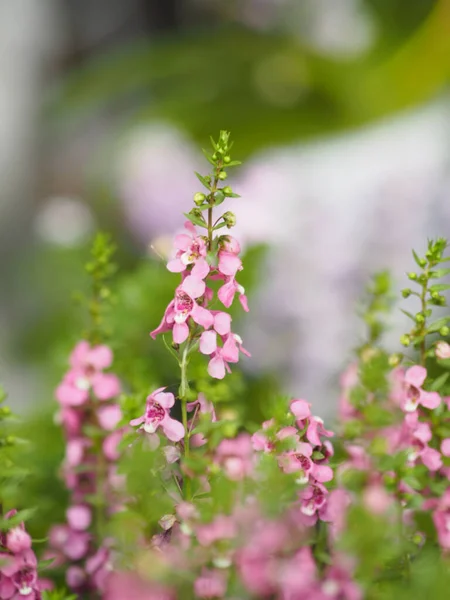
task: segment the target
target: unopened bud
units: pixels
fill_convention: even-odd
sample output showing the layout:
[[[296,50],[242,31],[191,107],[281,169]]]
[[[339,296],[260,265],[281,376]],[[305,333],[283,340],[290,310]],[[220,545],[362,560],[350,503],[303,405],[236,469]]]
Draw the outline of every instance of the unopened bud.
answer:
[[[3,406],[5,407],[0,407],[0,417],[6,417],[11,415],[11,409],[7,406]]]
[[[201,193],[202,192],[197,192],[194,196],[194,203],[198,206],[202,205],[206,198],[205,194]]]
[[[403,346],[407,347],[410,345],[411,341],[411,339],[409,335],[405,334],[406,335],[402,335],[400,339],[400,342]]]
[[[448,336],[450,332],[450,330],[448,326],[443,326],[439,331],[440,335],[444,337]]]
[[[220,180],[225,180],[227,178],[227,174],[226,171],[221,171],[218,176]]]
[[[236,217],[234,213],[230,211],[227,211],[227,212],[223,214],[223,218],[225,223],[226,223],[227,228],[230,228],[236,225]]]
[[[412,290],[408,288],[406,288],[401,291],[403,298],[407,298],[411,295],[412,291]]]
[[[450,358],[450,346],[447,342],[441,341],[437,343],[435,351],[436,357],[443,360],[448,359]]]
[[[198,208],[192,208],[189,214],[192,214],[193,216],[200,217],[200,219],[203,215],[202,216],[202,211]]]
[[[420,259],[419,261],[419,265],[423,268],[427,265],[427,261],[424,259]]]
[[[398,366],[400,364],[402,357],[400,354],[395,353],[391,355],[390,356],[388,362],[389,362],[389,366],[394,367]]]
[[[231,157],[227,155],[228,156],[223,157],[225,158],[223,159],[225,164],[229,164],[231,161]]]
[[[437,300],[441,297],[440,296],[439,292],[435,291],[431,293],[431,297],[435,300]]]
[[[417,274],[415,272],[412,272],[408,273],[408,278],[411,280],[416,280],[417,278]]]
[[[222,189],[224,190],[222,190],[225,195],[230,195],[234,192],[232,192],[232,188],[229,186],[227,186]]]
[[[425,320],[425,318],[423,314],[421,313],[417,313],[415,316],[415,320],[418,324],[422,324]]]

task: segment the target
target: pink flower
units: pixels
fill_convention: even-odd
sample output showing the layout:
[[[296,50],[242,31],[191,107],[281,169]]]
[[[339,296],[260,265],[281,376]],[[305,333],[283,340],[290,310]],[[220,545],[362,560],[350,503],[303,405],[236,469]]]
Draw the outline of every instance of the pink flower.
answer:
[[[331,437],[335,436],[333,432],[325,429],[321,418],[311,415],[310,404],[303,399],[293,400],[290,406],[291,411],[296,418],[297,424],[301,430],[306,424],[307,426],[306,437],[313,446],[321,446],[323,442],[320,440],[320,436]]]
[[[394,390],[394,398],[405,412],[413,412],[417,409],[419,405],[429,409],[433,409],[440,405],[441,399],[437,392],[429,392],[422,389],[428,373],[424,367],[417,365],[408,369],[404,374],[402,380],[400,380],[401,385],[399,389]]]
[[[233,539],[237,534],[237,528],[231,516],[219,515],[211,523],[198,525],[195,532],[199,543],[203,546],[209,546],[221,540]]]
[[[373,483],[365,488],[363,494],[363,502],[368,511],[374,514],[384,514],[393,503],[392,497],[381,483]]]
[[[97,411],[97,416],[100,426],[104,429],[108,431],[114,430],[122,418],[122,412],[120,406],[116,404],[112,404],[105,406],[101,406]]]
[[[202,307],[196,302],[196,298],[200,297],[205,291],[205,285],[203,281],[190,275],[183,282],[176,290],[175,298],[168,306],[161,322],[157,329],[151,332],[151,336],[154,340],[157,334],[172,330],[173,338],[174,342],[180,344],[186,340],[189,334],[189,328],[187,322],[190,316],[196,324],[198,324],[207,329],[213,325],[214,319],[210,311]]]
[[[30,549],[32,544],[30,535],[26,532],[23,525],[14,527],[7,532],[6,537],[6,546],[12,553],[17,554],[25,550]]]
[[[204,279],[209,274],[210,268],[206,260],[207,249],[205,240],[199,236],[193,224],[188,220],[184,226],[188,230],[188,234],[180,234],[176,236],[174,244],[177,250],[176,257],[170,261],[167,266],[168,270],[172,272],[185,272],[189,265],[193,265],[191,272],[192,275],[200,279]]]
[[[221,274],[225,276],[235,278],[237,271],[242,269],[242,262],[240,258],[234,253],[224,250],[220,250],[218,256],[218,269]]]
[[[435,353],[437,358],[441,359],[442,360],[449,359],[450,357],[450,346],[447,342],[441,341],[436,344],[436,346]]]
[[[86,556],[88,552],[91,535],[84,531],[77,531],[72,529],[66,525],[54,525],[50,531],[49,537],[51,546],[56,550],[60,550],[67,558],[76,561]]]
[[[70,360],[71,368],[66,374],[62,382],[56,390],[56,397],[62,406],[80,406],[88,401],[90,389],[99,400],[108,400],[120,394],[120,382],[114,374],[102,372],[111,365],[113,356],[109,347],[103,345],[91,347],[87,341],[81,341],[77,345],[71,355]]]
[[[253,468],[253,451],[251,437],[247,434],[241,433],[234,439],[226,439],[222,440],[216,450],[216,460],[218,464],[222,466],[228,478],[234,480],[240,480],[252,474]]]
[[[440,500],[437,507],[433,514],[433,521],[437,531],[439,544],[445,551],[450,551],[450,491],[448,488]]]
[[[123,572],[112,572],[106,582],[105,591],[103,596],[104,600],[123,600],[127,599],[131,600],[175,600],[175,595],[168,589],[156,583],[144,582],[135,574]]]
[[[88,529],[91,523],[92,517],[92,511],[88,506],[84,505],[73,505],[67,509],[66,513],[67,519],[68,524],[71,529],[78,531],[82,531]]]
[[[443,455],[447,457],[450,456],[450,438],[445,438],[447,439],[442,440],[441,445],[441,451]]]
[[[205,569],[200,577],[197,578],[194,583],[194,591],[197,597],[206,599],[221,598],[225,595],[227,586],[224,573],[217,570],[207,570]]]
[[[242,346],[242,339],[236,334],[230,333],[222,337],[224,342],[222,347],[217,346],[216,338],[214,332],[207,331],[203,333],[200,342],[200,349],[203,354],[213,354],[208,366],[208,372],[212,378],[223,379],[226,372],[231,373],[228,363],[237,363],[239,359],[239,351],[245,355],[251,357],[250,353]]]
[[[163,428],[164,433],[169,440],[176,442],[180,440],[184,437],[185,433],[183,425],[179,422],[171,418],[169,413],[170,409],[175,403],[175,399],[173,394],[163,392],[167,388],[163,387],[153,392],[147,399],[146,410],[145,415],[131,421],[130,425],[134,426],[139,425],[146,432],[151,434],[156,432],[159,427]]]
[[[299,473],[298,483],[307,483],[311,478],[322,483],[333,479],[333,472],[331,468],[325,465],[318,465],[314,463],[312,458],[313,448],[309,443],[300,442],[294,450],[283,453],[279,456],[278,461],[284,472],[289,473]]]
[[[245,289],[232,277],[225,277],[225,283],[218,289],[218,297],[225,307],[229,308],[232,304],[236,293],[240,294],[239,295],[239,300],[243,308],[247,312],[249,312],[247,296],[245,294]]]
[[[301,490],[299,495],[301,500],[301,504],[300,511],[306,516],[312,516],[325,509],[328,491],[326,489],[321,483],[316,483],[308,486],[305,490]]]

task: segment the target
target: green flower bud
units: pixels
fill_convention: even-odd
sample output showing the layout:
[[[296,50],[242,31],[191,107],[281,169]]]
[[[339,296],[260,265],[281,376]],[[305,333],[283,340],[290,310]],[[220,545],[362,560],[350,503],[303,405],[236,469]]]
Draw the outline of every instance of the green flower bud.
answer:
[[[408,274],[408,278],[413,281],[417,279],[417,274],[415,272],[411,272],[409,273]]]
[[[4,441],[6,446],[14,446],[16,441],[14,436],[9,435],[8,437],[7,435]]]
[[[450,330],[448,326],[443,326],[439,331],[440,335],[444,337],[448,336],[450,332]]]
[[[11,409],[7,406],[3,406],[5,407],[0,407],[0,417],[7,417],[11,415]]]
[[[400,341],[400,342],[403,346],[407,347],[410,345],[411,341],[411,339],[409,335],[405,334],[401,336]]]
[[[202,192],[197,192],[194,196],[194,203],[198,206],[202,205],[206,198],[205,194],[201,193]]]
[[[203,217],[202,212],[199,208],[192,208],[189,214],[193,214],[191,215],[202,218]]]
[[[231,157],[227,155],[228,156],[223,157],[225,158],[223,159],[225,164],[229,164],[231,161]]]
[[[431,293],[431,297],[435,300],[437,300],[441,297],[440,296],[439,292],[435,291]]]
[[[230,211],[227,211],[227,212],[223,214],[223,218],[228,228],[235,226],[236,222],[236,218],[235,214]]]
[[[389,366],[394,367],[398,366],[400,364],[402,357],[402,355],[397,353],[393,353],[395,354],[390,355],[388,360],[389,364]]]
[[[407,298],[411,295],[412,291],[412,290],[408,288],[406,288],[401,291],[403,298]]]
[[[219,158],[217,153],[214,153],[212,157],[215,161]]]
[[[427,261],[424,259],[420,259],[419,261],[419,265],[423,268],[427,265]]]
[[[224,190],[222,190],[225,195],[231,195],[233,192],[231,187],[229,186],[227,186],[222,189]]]
[[[225,171],[221,171],[223,172],[220,172],[218,177],[219,177],[220,180],[225,180],[227,177],[227,173]]]
[[[424,322],[425,320],[425,318],[423,314],[422,313],[418,313],[415,315],[415,319],[418,324],[420,324]]]

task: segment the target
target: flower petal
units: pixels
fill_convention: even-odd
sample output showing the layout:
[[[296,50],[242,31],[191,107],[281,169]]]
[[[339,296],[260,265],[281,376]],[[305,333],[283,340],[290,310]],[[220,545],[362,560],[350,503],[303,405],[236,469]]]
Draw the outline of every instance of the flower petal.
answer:
[[[202,354],[209,355],[215,352],[217,348],[217,336],[216,332],[212,330],[207,331],[203,332],[200,338],[199,349]]]
[[[184,437],[185,433],[184,426],[178,421],[172,418],[167,414],[162,421],[161,426],[167,438],[171,441],[176,442],[180,440]]]

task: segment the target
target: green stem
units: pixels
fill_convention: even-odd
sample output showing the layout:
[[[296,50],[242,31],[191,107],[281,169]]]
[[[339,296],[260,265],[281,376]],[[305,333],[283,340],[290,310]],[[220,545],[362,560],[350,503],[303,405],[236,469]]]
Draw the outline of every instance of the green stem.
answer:
[[[184,445],[184,454],[185,458],[188,458],[190,454],[190,431],[188,431],[187,402],[187,394],[189,389],[187,375],[188,356],[190,343],[190,340],[188,340],[182,354],[182,358],[180,363],[181,375],[181,381],[179,394],[179,398],[181,402],[182,418],[182,422],[185,430]],[[185,475],[185,498],[190,500],[191,494],[191,482],[189,477]]]
[[[426,327],[426,311],[427,309],[426,296],[428,289],[428,266],[424,273],[426,280],[422,286],[422,291],[420,295],[421,311],[424,317],[424,320],[422,324],[421,331],[422,339],[420,345],[420,361],[422,366],[425,366],[426,360],[426,341],[425,337]]]

